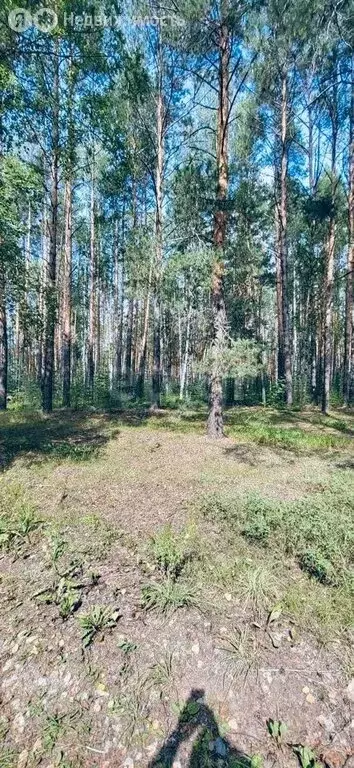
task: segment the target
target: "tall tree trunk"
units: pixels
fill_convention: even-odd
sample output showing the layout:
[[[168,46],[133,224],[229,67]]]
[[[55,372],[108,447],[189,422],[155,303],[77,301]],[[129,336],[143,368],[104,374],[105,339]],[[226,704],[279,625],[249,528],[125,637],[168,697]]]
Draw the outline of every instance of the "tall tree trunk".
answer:
[[[149,271],[147,292],[145,302],[144,314],[143,331],[140,348],[137,360],[137,370],[138,372],[135,389],[135,394],[138,399],[143,398],[144,392],[145,366],[146,367],[147,350],[150,312],[150,305],[151,299],[150,295],[154,262],[153,256],[151,258]]]
[[[186,335],[185,342],[185,347],[183,359],[181,367],[180,388],[179,398],[181,401],[183,400],[187,377],[188,364],[189,358],[190,334],[191,320],[192,310],[191,303],[189,300],[188,304],[187,313]]]
[[[163,180],[164,158],[164,139],[165,137],[163,91],[163,55],[161,37],[161,32],[159,29],[158,50],[158,73],[157,96],[157,109],[156,113],[157,125],[157,146],[155,188],[156,196],[155,233],[155,252],[156,256],[155,273],[154,316],[153,361],[152,390],[152,407],[160,407],[161,381],[161,279],[163,244],[163,234],[162,230],[163,218]]]
[[[48,413],[52,411],[53,403],[54,361],[54,346],[57,308],[56,283],[58,220],[58,196],[59,174],[59,41],[56,39],[54,54],[53,102],[52,148],[51,187],[49,225],[49,252],[47,276],[45,292],[46,304],[44,339],[43,381],[42,392],[42,405],[44,412]]]
[[[285,393],[287,405],[291,406],[293,401],[292,388],[292,377],[290,331],[288,298],[287,249],[287,182],[288,160],[288,138],[287,133],[288,115],[287,75],[285,69],[282,74],[281,87],[280,134],[280,171],[278,175],[278,184],[279,188],[277,197],[276,210],[277,221],[276,226],[276,238],[277,242],[276,253],[276,278],[277,300],[278,344],[278,379],[285,381]]]
[[[65,223],[64,246],[64,256],[62,286],[62,309],[63,315],[62,319],[63,327],[62,352],[63,386],[63,407],[70,407],[71,373],[71,348],[72,344],[71,331],[71,314],[72,310],[71,289],[72,257],[72,188],[71,179],[66,181],[65,190]]]
[[[130,297],[128,305],[127,328],[126,338],[125,357],[125,378],[128,389],[131,385],[132,381],[132,350],[133,334],[134,312],[134,301],[133,297]]]
[[[323,340],[323,379],[322,402],[322,412],[327,414],[329,409],[329,403],[331,380],[331,357],[332,339],[333,299],[334,271],[335,239],[335,234],[336,226],[334,213],[331,213],[330,218],[327,244],[326,245],[326,264],[325,287],[324,335]]]
[[[123,304],[124,300],[123,287],[123,272],[124,268],[123,261],[123,256],[121,263],[119,257],[119,241],[118,237],[119,227],[117,218],[114,228],[114,327],[115,331],[114,346],[115,350],[114,355],[114,377],[116,386],[120,384],[122,369],[122,352],[123,330]]]
[[[22,322],[22,351],[20,348],[20,355],[22,353],[22,369],[28,377],[30,374],[31,344],[31,337],[28,331],[27,324],[27,314],[30,309],[29,282],[31,263],[31,240],[32,218],[31,202],[29,202],[28,208],[27,219],[25,245],[25,291]]]
[[[349,141],[349,188],[348,211],[348,232],[349,236],[347,260],[346,297],[345,322],[345,345],[344,368],[344,381],[343,386],[344,402],[348,405],[353,394],[352,388],[354,360],[354,303],[353,299],[354,281],[354,170],[354,55],[351,62],[351,93],[350,116]]]
[[[209,399],[208,432],[209,436],[220,439],[223,435],[223,396],[222,385],[221,356],[226,344],[227,324],[223,285],[225,268],[223,255],[226,235],[227,215],[225,206],[228,190],[228,132],[229,110],[229,77],[230,49],[231,45],[229,30],[225,18],[228,4],[224,1],[222,10],[223,18],[220,25],[219,40],[219,77],[217,123],[216,157],[217,161],[217,186],[216,190],[217,206],[214,218],[214,225],[213,238],[216,253],[212,273],[211,298],[213,318],[213,335],[211,372],[209,386]]]
[[[5,283],[5,277],[3,260],[1,256],[0,261],[0,410],[6,409],[7,404],[8,350],[7,321],[6,310]]]
[[[92,157],[91,178],[90,222],[90,257],[89,280],[89,323],[87,363],[88,367],[88,385],[91,397],[93,398],[95,373],[95,349],[97,326],[97,266],[97,256],[95,222],[96,215],[95,196],[95,180],[94,157]]]
[[[332,335],[333,315],[334,271],[335,247],[336,228],[335,207],[335,200],[337,183],[336,174],[336,158],[338,125],[337,102],[337,70],[335,70],[335,78],[333,88],[333,97],[331,103],[332,140],[331,151],[331,207],[329,219],[328,236],[325,250],[326,252],[326,262],[324,296],[324,321],[323,344],[323,376],[322,399],[322,412],[327,415],[329,408],[329,404],[331,381]]]

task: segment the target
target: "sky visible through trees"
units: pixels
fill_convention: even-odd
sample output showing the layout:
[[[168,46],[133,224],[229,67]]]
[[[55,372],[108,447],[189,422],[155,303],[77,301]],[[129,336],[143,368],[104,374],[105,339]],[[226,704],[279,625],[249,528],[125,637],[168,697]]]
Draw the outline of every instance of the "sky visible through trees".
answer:
[[[58,0],[44,7],[30,1],[23,9],[6,0],[0,15],[0,408],[6,408],[7,402],[40,404],[46,413],[54,407],[120,407],[130,401],[157,407],[182,402],[209,403],[208,432],[216,438],[223,434],[223,407],[237,403],[292,405],[316,403],[326,414],[331,404],[351,404],[354,396],[353,276],[354,254],[354,91],[353,6],[351,2],[252,0],[243,2],[190,0],[167,3],[88,3]]]

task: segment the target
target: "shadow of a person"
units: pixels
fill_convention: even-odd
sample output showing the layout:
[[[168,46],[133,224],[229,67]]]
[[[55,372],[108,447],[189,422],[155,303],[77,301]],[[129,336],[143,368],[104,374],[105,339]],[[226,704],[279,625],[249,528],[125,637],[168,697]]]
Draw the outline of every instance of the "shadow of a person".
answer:
[[[191,738],[196,731],[198,735],[194,741],[188,763],[188,768],[220,768],[224,766],[230,768],[250,768],[251,760],[246,754],[234,748],[226,738],[221,735],[213,712],[204,701],[205,690],[193,689],[185,703],[176,727],[172,732],[149,764],[148,768],[170,768],[173,764],[180,746]],[[182,768],[187,768],[187,762],[183,762],[179,759]]]

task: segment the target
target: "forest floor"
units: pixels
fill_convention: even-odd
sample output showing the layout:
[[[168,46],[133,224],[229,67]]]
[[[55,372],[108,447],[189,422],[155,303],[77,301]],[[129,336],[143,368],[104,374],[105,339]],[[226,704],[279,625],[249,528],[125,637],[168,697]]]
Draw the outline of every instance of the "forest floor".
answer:
[[[350,572],[354,519],[354,413],[338,411],[325,419],[315,410],[285,412],[270,409],[234,408],[227,415],[227,438],[216,442],[206,438],[204,411],[162,411],[154,414],[133,409],[113,414],[56,412],[50,419],[33,413],[9,412],[0,416],[0,586],[1,608],[0,647],[0,767],[133,768],[152,766],[253,768],[289,766],[341,768],[352,765],[354,683],[351,628],[353,612]]]

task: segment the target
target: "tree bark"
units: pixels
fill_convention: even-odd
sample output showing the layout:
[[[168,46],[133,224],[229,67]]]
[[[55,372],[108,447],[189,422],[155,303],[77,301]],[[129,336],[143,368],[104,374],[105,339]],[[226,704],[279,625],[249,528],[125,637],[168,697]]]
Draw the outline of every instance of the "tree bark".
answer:
[[[133,335],[134,313],[134,301],[133,297],[130,297],[128,305],[127,330],[126,336],[125,359],[125,377],[126,383],[128,388],[132,385],[132,353]]]
[[[282,74],[281,83],[280,137],[280,167],[278,173],[278,192],[276,206],[276,282],[277,304],[278,340],[278,379],[285,382],[285,394],[287,406],[291,406],[293,401],[292,388],[292,373],[288,298],[287,249],[287,183],[288,161],[288,138],[287,133],[288,115],[287,75],[285,69]]]
[[[188,364],[189,358],[190,336],[191,319],[192,311],[191,302],[190,299],[188,303],[187,314],[186,332],[185,343],[185,347],[183,359],[181,367],[180,388],[179,398],[181,401],[183,400],[187,377]]]
[[[220,23],[219,46],[219,76],[216,149],[217,169],[216,208],[214,223],[213,237],[216,254],[212,274],[211,298],[213,318],[213,338],[211,354],[211,365],[208,424],[208,435],[214,438],[223,438],[223,397],[222,384],[221,357],[226,344],[227,326],[226,312],[224,298],[224,252],[227,220],[226,203],[228,188],[228,132],[229,110],[229,71],[231,42],[229,30],[224,17]]]
[[[156,256],[155,271],[155,285],[153,314],[154,318],[153,359],[152,392],[152,407],[159,407],[161,390],[161,278],[163,247],[163,233],[162,229],[163,219],[163,183],[164,161],[164,142],[165,136],[163,90],[163,56],[161,34],[159,30],[158,49],[158,72],[156,122],[157,130],[157,147],[155,180],[156,194],[155,233],[155,252]]]
[[[88,351],[87,359],[88,369],[88,385],[91,397],[93,398],[95,373],[95,348],[97,328],[97,256],[95,222],[96,215],[95,194],[95,180],[94,157],[92,157],[91,178],[90,220],[90,257],[89,280],[89,318]]]
[[[65,223],[64,246],[64,253],[62,295],[63,328],[62,351],[63,387],[63,407],[70,407],[71,393],[71,349],[72,345],[71,330],[71,317],[72,309],[71,286],[72,260],[72,189],[71,178],[66,182],[65,189]]]
[[[56,283],[57,247],[58,225],[58,197],[59,175],[59,43],[57,39],[55,43],[54,58],[53,99],[52,152],[51,185],[49,226],[49,253],[46,286],[45,290],[46,306],[44,337],[44,348],[42,402],[43,411],[47,413],[52,412],[53,402],[54,362],[54,346],[57,308]]]
[[[349,140],[349,185],[348,208],[348,229],[349,237],[347,259],[346,294],[345,323],[345,340],[344,373],[343,392],[345,405],[348,405],[351,400],[353,394],[352,389],[354,358],[354,303],[353,299],[354,281],[354,174],[354,55],[351,62],[351,92],[350,115]]]
[[[138,373],[136,383],[135,394],[138,399],[142,398],[144,394],[144,385],[147,350],[148,336],[149,326],[150,310],[151,296],[150,298],[153,269],[153,258],[151,258],[149,271],[147,292],[145,302],[143,332],[140,348],[137,361],[137,369]]]
[[[329,224],[327,241],[326,246],[326,264],[324,298],[324,322],[323,345],[323,376],[322,399],[322,412],[327,415],[329,408],[329,404],[331,381],[332,335],[333,313],[334,264],[335,252],[336,223],[335,212],[335,200],[337,183],[336,174],[336,162],[337,140],[338,125],[337,102],[337,72],[335,69],[335,78],[333,86],[333,93],[331,103],[332,141],[331,150],[331,208],[329,218]]]
[[[6,308],[5,287],[5,283],[4,266],[2,258],[0,260],[0,410],[5,410],[7,406],[7,390],[8,368],[8,347],[7,324]]]

